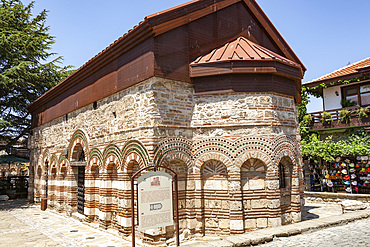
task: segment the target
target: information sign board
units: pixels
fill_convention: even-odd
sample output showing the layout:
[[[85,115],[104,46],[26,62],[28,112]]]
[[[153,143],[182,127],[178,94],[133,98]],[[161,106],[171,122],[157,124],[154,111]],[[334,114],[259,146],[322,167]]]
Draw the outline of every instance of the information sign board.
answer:
[[[138,216],[139,220],[138,227],[139,231],[172,225],[174,224],[173,219],[173,211],[172,188],[172,177],[170,174],[160,171],[151,171],[144,174],[137,179],[138,185]]]

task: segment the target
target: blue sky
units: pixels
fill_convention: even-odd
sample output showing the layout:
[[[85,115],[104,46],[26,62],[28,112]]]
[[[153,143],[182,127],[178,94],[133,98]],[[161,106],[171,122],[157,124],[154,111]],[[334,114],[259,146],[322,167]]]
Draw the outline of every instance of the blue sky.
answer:
[[[256,0],[287,42],[307,68],[303,82],[309,81],[342,67],[370,56],[369,52],[370,44],[370,33],[367,25],[370,25],[370,16],[368,12],[370,5],[370,0],[358,0],[354,1],[344,0]],[[188,0],[139,0],[133,1],[119,0],[36,0],[34,14],[44,9],[50,10],[46,23],[50,26],[50,33],[56,37],[56,42],[53,46],[53,51],[64,57],[64,64],[78,68],[142,20],[146,16],[186,2]],[[322,110],[321,100],[313,100],[308,108],[309,112]],[[22,0],[26,4],[31,0]]]

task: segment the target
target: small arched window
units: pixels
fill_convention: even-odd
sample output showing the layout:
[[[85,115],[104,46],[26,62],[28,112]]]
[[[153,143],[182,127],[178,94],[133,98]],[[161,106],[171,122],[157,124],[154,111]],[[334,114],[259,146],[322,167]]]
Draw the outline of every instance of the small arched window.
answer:
[[[286,188],[286,177],[284,165],[281,163],[279,163],[279,184],[280,184],[279,188]]]

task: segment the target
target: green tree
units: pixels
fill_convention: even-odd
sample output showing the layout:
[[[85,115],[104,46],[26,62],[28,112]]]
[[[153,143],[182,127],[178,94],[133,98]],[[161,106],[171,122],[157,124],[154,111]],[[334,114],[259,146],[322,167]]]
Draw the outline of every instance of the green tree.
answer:
[[[25,140],[30,133],[30,127],[31,117],[26,107],[52,87],[71,73],[70,66],[60,67],[61,57],[57,57],[55,53],[50,52],[51,46],[54,42],[55,37],[48,33],[49,28],[46,24],[47,11],[45,9],[34,17],[31,12],[34,6],[34,1],[25,6],[20,0],[0,0],[0,110],[0,139],[8,142],[7,146],[0,147],[0,150],[10,147],[21,140]]]

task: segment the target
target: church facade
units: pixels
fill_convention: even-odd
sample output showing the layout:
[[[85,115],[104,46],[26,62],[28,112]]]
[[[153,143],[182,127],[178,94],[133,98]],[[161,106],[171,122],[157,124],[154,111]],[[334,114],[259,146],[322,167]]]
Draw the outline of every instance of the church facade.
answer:
[[[33,119],[33,134],[30,138],[32,183],[29,197],[37,203],[43,198],[47,198],[48,207],[70,214],[77,213],[88,222],[98,222],[102,228],[114,228],[127,236],[131,231],[131,190],[130,177],[141,168],[155,164],[168,167],[178,173],[180,233],[187,229],[193,234],[233,234],[300,221],[304,188],[298,126],[298,104],[300,100],[300,87],[305,68],[254,0],[201,0],[191,2],[147,17],[135,27],[29,106]],[[171,230],[161,229],[151,235],[170,236]]]

